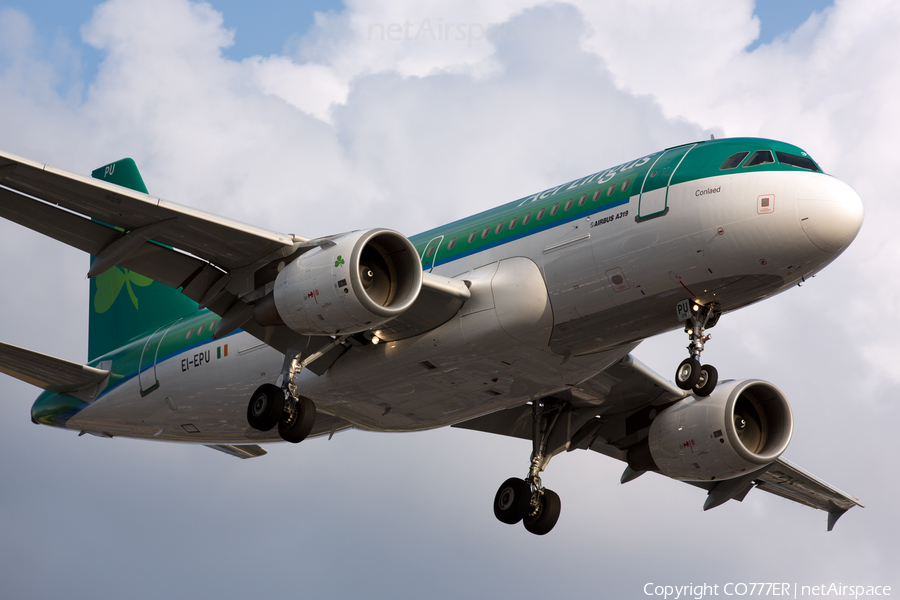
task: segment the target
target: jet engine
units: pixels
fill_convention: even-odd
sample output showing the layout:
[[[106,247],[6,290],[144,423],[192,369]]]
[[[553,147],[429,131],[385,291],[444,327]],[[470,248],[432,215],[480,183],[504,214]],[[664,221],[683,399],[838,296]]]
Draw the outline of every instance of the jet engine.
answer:
[[[674,479],[693,481],[708,481],[732,478],[758,469],[776,460],[786,448],[791,438],[793,423],[790,406],[782,392],[769,383],[758,380],[721,382],[711,395],[705,398],[690,396],[665,409],[653,419],[646,439],[628,451],[627,460],[632,469],[638,471],[654,470]]]
[[[325,335],[358,333],[383,324],[397,317],[410,307],[416,299],[422,286],[422,266],[415,248],[407,238],[396,232],[384,228],[349,233],[329,240],[284,266],[275,279],[273,292],[256,305],[253,316],[261,325],[284,324],[294,331],[306,335]]]

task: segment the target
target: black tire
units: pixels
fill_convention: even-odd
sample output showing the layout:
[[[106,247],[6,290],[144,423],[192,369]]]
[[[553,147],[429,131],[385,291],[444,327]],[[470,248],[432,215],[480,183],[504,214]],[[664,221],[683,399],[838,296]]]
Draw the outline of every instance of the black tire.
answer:
[[[542,495],[540,508],[536,515],[529,516],[524,519],[524,527],[530,532],[536,535],[544,535],[551,531],[559,519],[561,508],[561,502],[559,496],[553,491],[548,489],[544,489]]]
[[[711,365],[703,365],[700,370],[700,377],[698,383],[695,384],[694,391],[695,396],[704,397],[708,396],[712,393],[716,386],[718,381],[718,376],[716,368]]]
[[[316,413],[315,404],[311,399],[300,396],[297,401],[297,413],[296,417],[290,426],[286,426],[283,420],[278,422],[278,430],[279,434],[285,441],[293,443],[298,443],[304,440],[310,433],[315,423]]]
[[[247,419],[250,426],[260,431],[269,431],[279,423],[284,412],[284,393],[282,389],[271,384],[265,384],[257,389],[251,397],[247,410]]]
[[[497,519],[506,524],[515,524],[522,520],[529,511],[532,493],[530,485],[522,479],[516,478],[510,478],[503,483],[498,490],[493,503],[494,513]]]
[[[675,382],[680,389],[688,391],[694,388],[700,378],[701,365],[695,358],[691,357],[684,360],[679,366],[676,372]]]

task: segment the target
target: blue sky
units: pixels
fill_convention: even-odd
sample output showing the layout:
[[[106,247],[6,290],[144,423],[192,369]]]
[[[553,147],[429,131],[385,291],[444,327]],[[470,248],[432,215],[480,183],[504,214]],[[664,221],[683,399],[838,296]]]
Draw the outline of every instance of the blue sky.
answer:
[[[806,20],[812,12],[819,12],[832,5],[831,0],[757,0],[755,6],[755,14],[760,20],[761,30],[757,45],[771,42],[777,37],[794,30]]]
[[[227,57],[237,60],[257,55],[266,56],[281,53],[286,43],[306,32],[314,22],[314,12],[342,12],[345,3],[337,0],[289,1],[267,3],[263,6],[239,0],[216,0],[209,3],[223,15],[225,28],[236,30],[234,45],[224,51]],[[20,10],[30,16],[45,44],[50,44],[56,37],[61,37],[78,49],[81,57],[81,77],[87,81],[92,80],[102,54],[81,41],[80,27],[90,19],[97,2],[89,0],[74,0],[62,1],[34,0],[27,2],[0,2],[0,8],[9,7]],[[812,12],[822,10],[831,5],[831,0],[757,0],[755,11],[761,22],[760,37],[749,47],[752,49],[796,28],[806,20]]]

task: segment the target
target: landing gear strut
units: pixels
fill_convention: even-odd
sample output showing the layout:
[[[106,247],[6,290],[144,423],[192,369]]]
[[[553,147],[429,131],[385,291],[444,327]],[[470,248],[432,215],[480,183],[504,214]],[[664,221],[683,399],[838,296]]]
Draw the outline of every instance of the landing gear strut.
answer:
[[[685,331],[689,336],[690,341],[687,348],[691,356],[683,361],[677,369],[675,380],[678,387],[684,390],[692,390],[696,396],[703,397],[708,396],[716,387],[718,380],[717,370],[711,365],[701,365],[699,359],[705,344],[712,336],[706,333],[706,328],[714,326],[720,315],[718,303],[703,305],[694,302],[690,309],[690,317],[686,320]]]
[[[288,353],[285,358],[283,369],[278,381],[280,385],[264,384],[251,396],[247,411],[247,418],[250,426],[261,431],[269,431],[277,424],[279,434],[286,442],[297,443],[303,441],[310,433],[315,423],[316,407],[312,400],[299,394],[296,382],[297,376],[303,367],[323,355],[346,338],[336,338],[314,353],[302,360],[299,352]]]
[[[540,474],[549,462],[552,455],[548,453],[548,440],[563,408],[561,402],[551,406],[545,406],[544,402],[536,400],[532,405],[533,427],[533,449],[528,476],[524,479],[510,478],[500,486],[494,500],[494,513],[499,521],[509,524],[515,524],[521,521],[529,532],[542,536],[552,530],[559,518],[561,506],[560,498],[555,492],[543,487]]]

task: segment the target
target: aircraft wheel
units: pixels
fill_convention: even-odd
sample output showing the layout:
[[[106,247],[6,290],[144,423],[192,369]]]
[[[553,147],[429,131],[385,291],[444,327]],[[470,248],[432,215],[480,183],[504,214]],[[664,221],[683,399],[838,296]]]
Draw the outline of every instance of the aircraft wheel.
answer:
[[[506,524],[515,524],[522,520],[529,510],[532,496],[531,486],[523,480],[518,478],[510,478],[503,483],[498,490],[493,503],[494,513],[497,519]]]
[[[265,384],[254,392],[248,405],[247,414],[248,423],[252,428],[262,431],[269,431],[279,422],[284,412],[284,393],[282,389],[271,384]]]
[[[298,443],[304,440],[308,436],[312,429],[315,422],[316,412],[314,403],[311,399],[300,396],[297,400],[297,413],[290,424],[286,424],[284,420],[279,421],[278,426],[279,435],[286,441],[293,443]]]
[[[537,514],[525,517],[524,522],[525,529],[536,535],[544,535],[551,531],[559,519],[561,508],[561,502],[559,497],[554,491],[544,488],[540,504],[540,508]]]
[[[698,360],[692,357],[683,360],[676,372],[676,385],[683,390],[691,390],[697,383],[701,376],[701,366]]]
[[[708,396],[712,393],[716,386],[718,381],[718,376],[716,368],[711,365],[703,365],[700,369],[700,376],[698,381],[694,387],[694,392],[695,396],[704,397]]]

